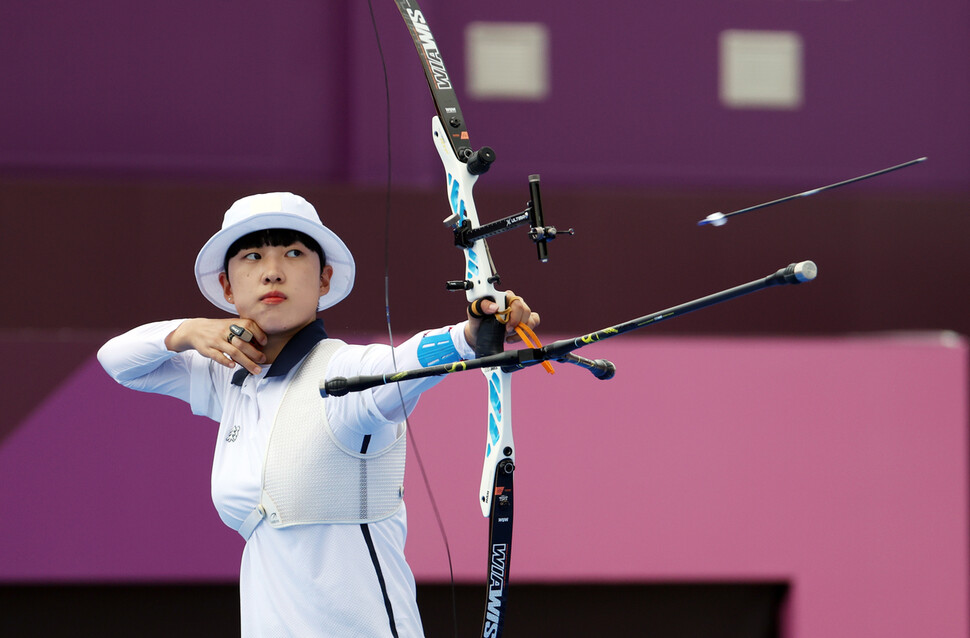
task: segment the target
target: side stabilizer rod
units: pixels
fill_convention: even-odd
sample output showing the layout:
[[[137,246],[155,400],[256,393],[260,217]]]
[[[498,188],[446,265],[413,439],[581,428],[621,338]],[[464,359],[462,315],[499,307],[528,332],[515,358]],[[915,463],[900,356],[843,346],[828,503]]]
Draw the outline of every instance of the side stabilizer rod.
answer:
[[[347,378],[337,377],[320,381],[320,393],[323,397],[343,395],[387,384],[484,368],[499,367],[506,372],[516,371],[551,360],[578,365],[587,369],[601,380],[611,379],[615,372],[614,363],[602,359],[592,360],[572,354],[576,350],[600,341],[648,326],[770,287],[808,282],[817,278],[818,268],[811,260],[791,264],[768,276],[685,303],[574,338],[557,341],[539,348],[524,348],[463,361],[379,375],[366,375]]]

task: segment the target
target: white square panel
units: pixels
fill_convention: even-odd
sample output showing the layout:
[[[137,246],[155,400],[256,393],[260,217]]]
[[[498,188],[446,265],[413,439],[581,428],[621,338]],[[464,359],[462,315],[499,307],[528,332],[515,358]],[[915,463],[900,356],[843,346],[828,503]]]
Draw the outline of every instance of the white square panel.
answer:
[[[803,50],[801,36],[796,32],[774,31],[727,30],[720,33],[720,98],[723,105],[733,108],[798,109],[803,101]]]
[[[550,87],[549,72],[549,39],[547,26],[540,23],[508,23],[472,22],[466,29],[466,53],[468,93],[474,98],[540,100],[549,94]]]

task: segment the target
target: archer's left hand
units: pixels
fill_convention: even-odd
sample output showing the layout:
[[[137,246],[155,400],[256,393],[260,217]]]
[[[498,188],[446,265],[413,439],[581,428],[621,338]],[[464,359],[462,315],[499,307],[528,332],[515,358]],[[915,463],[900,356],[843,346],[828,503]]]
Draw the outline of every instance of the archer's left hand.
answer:
[[[531,311],[524,299],[516,295],[511,291],[506,291],[505,327],[505,341],[511,344],[521,340],[515,330],[516,326],[521,324],[527,326],[531,329],[535,329],[540,323],[539,313]],[[470,346],[475,347],[478,331],[481,325],[481,318],[475,317],[469,310],[468,315],[469,320],[465,329],[465,338]],[[499,310],[499,304],[486,299],[478,301],[478,308],[486,315],[495,315]]]

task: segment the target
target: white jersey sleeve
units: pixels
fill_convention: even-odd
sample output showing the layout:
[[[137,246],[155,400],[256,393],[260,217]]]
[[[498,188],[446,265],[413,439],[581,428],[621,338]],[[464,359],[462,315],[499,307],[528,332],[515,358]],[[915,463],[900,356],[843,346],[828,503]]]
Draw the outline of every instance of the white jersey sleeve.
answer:
[[[115,380],[126,387],[140,391],[168,395],[189,403],[194,414],[206,416],[218,421],[221,417],[222,405],[220,388],[225,386],[219,382],[233,371],[191,351],[179,353],[168,350],[165,344],[166,337],[180,325],[184,319],[150,323],[137,327],[108,341],[98,352],[99,361],[107,373]]]
[[[340,429],[347,428],[357,435],[373,434],[380,430],[400,423],[413,411],[421,394],[442,381],[444,376],[436,376],[379,386],[370,390],[328,400],[327,413],[334,431],[340,436]],[[473,358],[474,352],[464,339],[464,323],[419,333],[393,349],[386,345],[375,344],[366,346],[348,345],[336,352],[331,359],[327,372],[327,378],[385,374],[390,372],[420,368],[418,349],[421,340],[430,335],[450,334],[456,352],[462,358]]]

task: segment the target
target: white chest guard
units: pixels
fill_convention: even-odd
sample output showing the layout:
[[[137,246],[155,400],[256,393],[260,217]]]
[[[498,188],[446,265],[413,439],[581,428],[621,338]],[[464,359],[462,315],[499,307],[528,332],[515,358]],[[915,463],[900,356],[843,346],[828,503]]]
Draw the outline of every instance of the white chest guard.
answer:
[[[399,436],[391,445],[374,453],[362,454],[344,447],[334,436],[325,413],[325,400],[319,394],[319,381],[323,378],[331,355],[345,343],[328,338],[315,346],[295,374],[281,401],[269,440],[263,470],[261,501],[238,530],[246,540],[261,520],[276,528],[307,524],[354,524],[374,522],[391,517],[402,505],[406,449],[405,426],[401,424]]]

